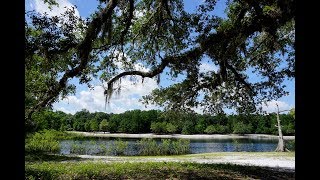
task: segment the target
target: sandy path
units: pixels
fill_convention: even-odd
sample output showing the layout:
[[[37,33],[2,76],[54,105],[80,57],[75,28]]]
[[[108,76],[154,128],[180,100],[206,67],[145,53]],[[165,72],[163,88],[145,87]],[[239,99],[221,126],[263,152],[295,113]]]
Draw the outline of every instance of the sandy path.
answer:
[[[69,131],[72,133],[81,134],[85,136],[105,137],[109,137],[130,138],[176,138],[197,139],[227,139],[232,138],[239,139],[243,138],[258,139],[276,139],[279,137],[275,135],[261,134],[246,134],[242,135],[232,134],[216,134],[210,135],[206,134],[186,135],[179,134],[165,135],[161,135],[150,133],[140,134],[136,134],[116,133],[108,133],[98,132],[92,133],[94,132],[89,132]],[[295,139],[295,136],[284,136],[284,139],[293,140]]]
[[[290,155],[284,155],[282,156],[278,154],[268,153],[244,153],[238,152],[240,153],[212,153],[192,155],[171,156],[149,157],[127,157],[105,156],[101,156],[81,155],[77,156],[82,158],[86,161],[93,161],[110,163],[111,162],[186,162],[207,163],[228,163],[242,165],[249,165],[266,167],[270,167],[279,169],[283,169],[293,171],[295,170],[295,158],[293,153]]]

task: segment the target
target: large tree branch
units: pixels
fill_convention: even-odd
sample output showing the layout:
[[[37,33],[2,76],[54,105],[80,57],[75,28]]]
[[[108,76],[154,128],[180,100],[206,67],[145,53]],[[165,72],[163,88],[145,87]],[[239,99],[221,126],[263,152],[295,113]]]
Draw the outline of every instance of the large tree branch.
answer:
[[[60,94],[61,91],[66,87],[68,79],[69,79],[81,74],[82,72],[87,66],[89,59],[89,55],[92,49],[92,44],[94,39],[95,40],[98,34],[101,30],[102,25],[104,21],[111,17],[112,13],[118,2],[117,0],[110,0],[106,8],[102,10],[102,11],[99,16],[98,16],[91,21],[86,32],[84,40],[80,43],[77,49],[79,53],[80,59],[79,65],[74,68],[70,70],[67,70],[59,81],[59,83],[50,91],[48,93],[47,97],[38,103],[35,107],[31,109],[29,113],[26,114],[26,118],[31,118],[31,116],[34,112],[42,107],[44,107]],[[112,27],[107,27],[110,28]]]
[[[210,52],[213,47],[213,53],[217,52],[215,51],[215,45],[221,41],[228,39],[232,46],[230,46],[226,49],[222,48],[221,50],[225,53],[219,58],[223,57],[228,56],[229,53],[234,51],[238,46],[233,46],[233,41],[238,38],[247,38],[255,32],[260,31],[266,27],[270,26],[270,17],[263,17],[265,16],[259,12],[260,8],[256,7],[256,3],[251,1],[247,4],[253,3],[256,9],[258,15],[253,18],[250,23],[240,23],[243,18],[245,14],[245,9],[240,12],[237,21],[236,26],[226,31],[217,31],[216,33],[212,33],[208,38],[204,40],[200,40],[200,45],[201,46],[189,51],[183,55],[179,57],[167,57],[163,59],[159,66],[158,66],[149,72],[133,71],[124,72],[119,74],[110,80],[107,84],[108,85],[105,94],[107,98],[111,96],[113,89],[113,83],[118,80],[122,77],[130,75],[138,75],[142,77],[147,77],[151,78],[161,73],[162,73],[163,69],[170,64],[177,65],[186,63],[191,62],[186,60],[194,57],[187,55],[191,55],[193,51],[198,51],[197,58],[204,54],[208,49]],[[247,83],[243,77],[239,74],[235,68],[228,64],[225,58],[220,59],[214,59],[217,61],[222,61],[222,59],[225,59],[223,66],[228,66],[221,69],[227,68],[231,70],[235,76],[236,80],[240,82],[246,86],[249,90],[253,92],[253,90],[249,83]],[[219,85],[225,78],[221,79],[219,78],[214,81],[215,86]],[[283,20],[284,21],[278,21],[278,26],[287,21]],[[226,74],[220,71],[219,75],[223,76]],[[291,18],[293,16],[286,16],[285,19]],[[274,19],[280,19],[283,17],[279,16]]]
[[[134,8],[134,0],[129,0],[129,10],[128,15],[125,20],[125,28],[121,33],[121,43],[123,46],[124,42],[124,38],[126,35],[132,23]]]
[[[240,74],[238,72],[235,68],[228,63],[226,61],[226,67],[232,71],[235,76],[236,80],[244,85],[245,85],[245,87],[249,90],[251,91],[249,92],[253,92],[253,90],[250,84],[251,83],[246,82],[245,78]]]
[[[113,83],[117,81],[121,78],[125,76],[132,75],[137,75],[143,77],[141,78],[149,77],[147,78],[152,78],[161,73],[162,73],[165,68],[170,64],[178,64],[197,58],[199,58],[202,54],[204,50],[199,47],[198,47],[182,54],[183,55],[175,56],[170,56],[163,58],[163,59],[159,65],[149,72],[135,71],[131,71],[123,72],[117,75],[108,81],[107,86],[107,88],[104,93],[107,97],[107,100],[109,95],[110,97],[113,91]]]

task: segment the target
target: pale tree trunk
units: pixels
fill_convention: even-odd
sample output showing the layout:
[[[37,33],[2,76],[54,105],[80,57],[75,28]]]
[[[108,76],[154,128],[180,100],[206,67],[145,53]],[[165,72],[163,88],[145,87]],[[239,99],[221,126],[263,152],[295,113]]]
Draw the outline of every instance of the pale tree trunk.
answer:
[[[284,152],[289,150],[287,149],[286,148],[285,143],[283,137],[281,126],[279,115],[279,109],[278,104],[276,104],[277,106],[277,123],[279,138],[277,147],[275,151],[280,152]]]

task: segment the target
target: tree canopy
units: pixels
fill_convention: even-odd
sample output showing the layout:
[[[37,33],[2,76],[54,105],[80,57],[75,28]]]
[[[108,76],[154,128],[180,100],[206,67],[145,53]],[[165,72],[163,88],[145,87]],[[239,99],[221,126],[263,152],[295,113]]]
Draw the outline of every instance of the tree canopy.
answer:
[[[154,90],[151,94],[143,97],[143,102],[147,104],[153,103],[169,109],[189,110],[193,107],[201,106],[205,108],[205,112],[214,113],[221,113],[224,108],[236,108],[238,112],[257,112],[256,105],[264,101],[279,98],[287,94],[283,82],[286,78],[294,78],[295,74],[294,64],[295,12],[295,0],[227,0],[227,18],[222,18],[212,14],[218,1],[214,0],[203,1],[194,12],[186,11],[183,0],[99,0],[99,5],[94,13],[87,20],[76,16],[74,9],[69,9],[64,15],[51,17],[34,12],[26,12],[25,54],[26,84],[25,102],[26,106],[26,119],[30,119],[33,113],[50,106],[55,102],[71,93],[75,93],[75,86],[70,83],[71,78],[79,78],[79,83],[86,83],[90,88],[92,79],[97,78],[101,80],[105,88],[106,102],[111,101],[113,93],[121,93],[121,79],[127,76],[132,76],[132,82],[136,84],[137,76],[142,77],[142,84],[144,78],[155,78],[159,83],[161,75],[167,67],[170,76],[175,77],[182,74],[185,78],[180,82],[167,87]],[[201,63],[204,59],[217,66],[217,70],[212,70],[205,73],[200,70]],[[249,81],[249,71],[254,76],[260,77],[258,81]],[[142,71],[135,67],[143,65],[148,71]],[[54,6],[54,0],[43,0]]]

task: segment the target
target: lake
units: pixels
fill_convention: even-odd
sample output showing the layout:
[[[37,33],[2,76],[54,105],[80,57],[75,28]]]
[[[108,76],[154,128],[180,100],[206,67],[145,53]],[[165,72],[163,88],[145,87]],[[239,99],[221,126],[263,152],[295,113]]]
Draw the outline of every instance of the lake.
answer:
[[[190,139],[190,144],[189,146],[191,154],[205,153],[216,152],[243,152],[241,151],[250,152],[271,152],[275,150],[277,145],[278,141],[277,139],[253,139],[249,138],[235,139],[229,138],[231,139]],[[139,155],[139,146],[137,142],[142,139],[138,138],[98,138],[100,139],[86,140],[65,140],[60,142],[61,148],[60,153],[65,155],[70,154],[93,155],[106,155],[107,151],[111,155],[116,155],[110,150],[116,139],[120,139],[124,142],[127,142],[127,146],[124,151],[124,155]],[[292,150],[291,145],[294,140],[285,140],[288,144],[288,148]],[[160,138],[155,138],[158,145],[162,142]]]

